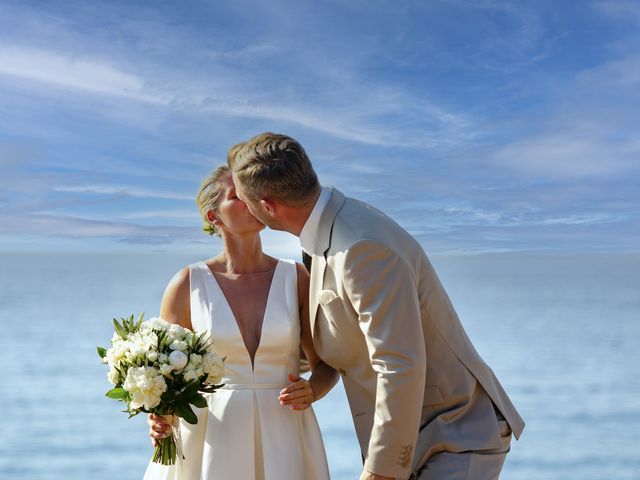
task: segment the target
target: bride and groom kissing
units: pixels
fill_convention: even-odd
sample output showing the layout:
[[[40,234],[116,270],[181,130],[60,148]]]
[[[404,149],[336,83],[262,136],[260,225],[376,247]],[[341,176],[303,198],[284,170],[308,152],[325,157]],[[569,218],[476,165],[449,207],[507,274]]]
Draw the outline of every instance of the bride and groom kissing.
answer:
[[[479,480],[498,479],[513,435],[518,439],[525,424],[495,376],[475,350],[421,245],[394,221],[370,205],[348,197],[333,188],[321,186],[307,154],[299,143],[286,135],[264,133],[229,149],[228,164],[218,168],[203,183],[197,199],[207,232],[221,235],[224,250],[214,257],[185,267],[174,276],[163,295],[161,317],[191,329],[211,331],[217,352],[227,357],[223,388],[208,396],[208,407],[198,410],[198,425],[180,424],[185,459],[170,467],[150,463],[144,479],[301,480],[330,478],[319,428],[310,405],[321,398],[342,378],[364,462],[361,479]],[[292,261],[275,259],[262,252],[260,232],[266,226],[299,236],[306,267]],[[151,415],[149,419],[152,441],[168,435],[170,419]],[[308,380],[299,377],[301,348],[312,370]]]

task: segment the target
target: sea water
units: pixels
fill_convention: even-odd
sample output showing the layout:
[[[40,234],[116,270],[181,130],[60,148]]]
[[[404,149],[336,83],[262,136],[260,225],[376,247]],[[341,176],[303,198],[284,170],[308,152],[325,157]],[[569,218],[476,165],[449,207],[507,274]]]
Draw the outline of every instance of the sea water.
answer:
[[[499,378],[528,425],[519,443],[514,441],[501,478],[509,480],[630,480],[640,477],[640,255],[532,256],[506,254],[431,258],[475,346]],[[141,479],[152,451],[144,415],[128,421],[121,404],[104,397],[107,390],[106,369],[96,354],[96,345],[107,346],[112,333],[111,318],[144,311],[149,316],[157,315],[163,290],[175,270],[199,258],[161,254],[0,254],[0,404],[3,412],[0,423],[0,478],[18,480],[60,480]],[[314,405],[324,436],[333,480],[355,480],[361,471],[361,459],[342,385],[338,385],[328,396]]]

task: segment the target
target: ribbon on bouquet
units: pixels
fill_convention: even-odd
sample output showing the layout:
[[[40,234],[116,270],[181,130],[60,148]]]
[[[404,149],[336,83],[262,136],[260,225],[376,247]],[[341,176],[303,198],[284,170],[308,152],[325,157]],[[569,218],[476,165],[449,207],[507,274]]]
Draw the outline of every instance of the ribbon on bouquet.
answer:
[[[182,462],[185,458],[183,453],[183,449],[181,433],[180,424],[180,419],[177,415],[173,415],[172,428],[172,432],[175,440],[176,448],[176,453],[178,462]]]

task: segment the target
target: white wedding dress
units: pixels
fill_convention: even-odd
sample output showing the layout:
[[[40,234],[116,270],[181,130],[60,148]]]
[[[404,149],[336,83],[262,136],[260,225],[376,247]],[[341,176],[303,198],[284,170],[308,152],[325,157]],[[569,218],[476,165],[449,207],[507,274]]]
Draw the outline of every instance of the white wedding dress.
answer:
[[[193,426],[180,419],[180,428],[185,459],[169,467],[150,462],[143,480],[327,480],[329,476],[324,446],[315,416],[311,408],[301,411],[293,411],[278,402],[279,391],[289,384],[288,373],[299,371],[300,325],[298,310],[297,277],[295,261],[279,260],[274,272],[264,314],[261,339],[252,364],[231,309],[217,281],[207,265],[203,262],[190,265],[191,319],[194,331],[211,331],[217,353],[226,357],[223,381],[224,387],[211,394],[206,394],[209,408],[195,409],[199,423]]]

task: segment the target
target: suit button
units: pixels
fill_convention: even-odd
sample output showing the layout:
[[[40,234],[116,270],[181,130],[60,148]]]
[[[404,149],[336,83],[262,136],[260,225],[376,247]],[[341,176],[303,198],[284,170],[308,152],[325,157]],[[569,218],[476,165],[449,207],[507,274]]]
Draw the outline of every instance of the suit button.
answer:
[[[339,374],[344,377],[346,375],[346,371],[343,369],[338,369]]]

